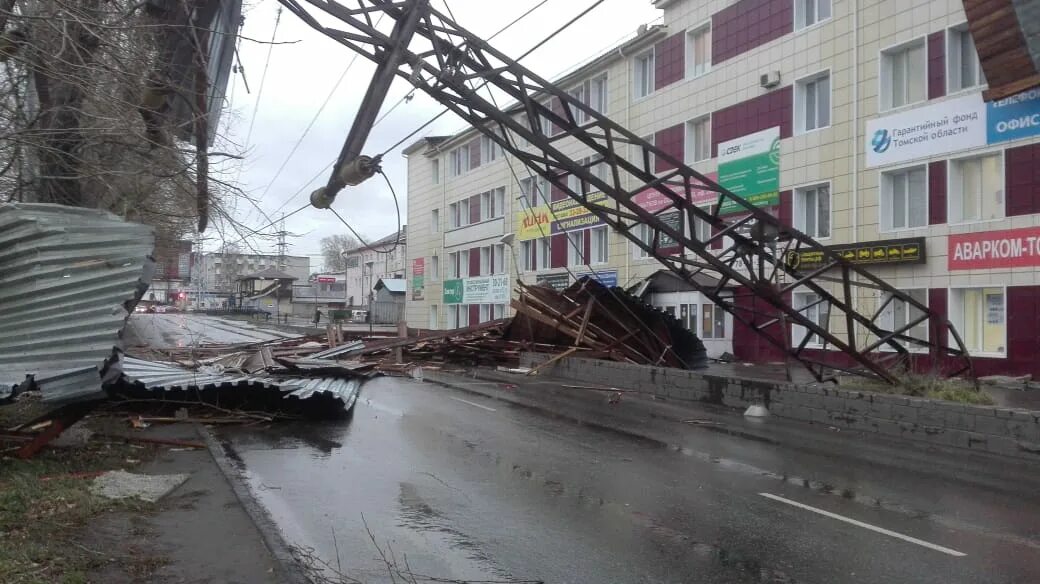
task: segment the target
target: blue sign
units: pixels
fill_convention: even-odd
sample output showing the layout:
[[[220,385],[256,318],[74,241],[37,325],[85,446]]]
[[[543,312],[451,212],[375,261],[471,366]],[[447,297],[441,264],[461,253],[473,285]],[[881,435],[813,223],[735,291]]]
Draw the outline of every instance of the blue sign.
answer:
[[[587,276],[605,286],[610,287],[616,287],[618,284],[618,273],[617,270],[603,271],[579,273],[574,274],[577,280],[585,276]]]
[[[1040,135],[1040,88],[1035,88],[1007,98],[986,103],[987,117],[987,142],[991,144]]]

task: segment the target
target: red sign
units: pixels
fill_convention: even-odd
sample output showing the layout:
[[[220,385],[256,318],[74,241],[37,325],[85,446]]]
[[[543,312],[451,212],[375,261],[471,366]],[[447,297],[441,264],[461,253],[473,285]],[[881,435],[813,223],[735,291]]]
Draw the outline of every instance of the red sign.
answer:
[[[672,205],[672,200],[655,188],[645,190],[637,194],[633,197],[633,201],[645,210],[651,213],[655,213],[663,209]],[[697,185],[692,185],[692,203],[695,205],[707,205],[714,204],[717,200],[718,196],[718,192],[709,190],[697,189]],[[717,178],[717,173],[712,172],[705,176],[714,182]],[[679,187],[665,186],[677,194],[681,195],[681,191],[675,190]]]
[[[1040,227],[952,235],[948,236],[948,270],[960,270],[986,268],[999,268],[1040,266]]]
[[[424,258],[418,258],[413,260],[412,271],[412,276],[420,276],[424,275],[425,271],[425,263]]]
[[[335,277],[324,276],[320,276],[318,277],[317,278],[317,282],[320,283],[333,283],[337,282]]]

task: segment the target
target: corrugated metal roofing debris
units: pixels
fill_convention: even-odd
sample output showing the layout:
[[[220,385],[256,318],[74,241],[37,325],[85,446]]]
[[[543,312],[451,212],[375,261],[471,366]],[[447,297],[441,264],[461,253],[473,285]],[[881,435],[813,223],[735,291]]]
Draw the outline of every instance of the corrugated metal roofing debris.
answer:
[[[311,355],[312,358],[321,359],[330,359],[363,349],[365,347],[365,343],[360,340],[356,340],[356,341],[328,349]]]
[[[328,394],[341,400],[347,410],[354,406],[361,383],[361,379],[321,378],[277,378],[266,376],[219,372],[219,368],[204,367],[197,370],[186,369],[171,363],[154,362],[123,356],[121,360],[123,374],[128,381],[155,390],[200,390],[210,388],[245,386],[267,388],[283,392],[285,398],[292,397],[305,400],[319,394]]]
[[[154,261],[149,257],[155,245],[151,227],[127,222],[105,211],[56,205],[15,203],[0,205],[0,332],[0,387],[11,388],[33,378],[45,401],[59,401],[87,397],[100,392],[103,378],[111,375],[107,365],[133,303],[142,296],[154,272]]]

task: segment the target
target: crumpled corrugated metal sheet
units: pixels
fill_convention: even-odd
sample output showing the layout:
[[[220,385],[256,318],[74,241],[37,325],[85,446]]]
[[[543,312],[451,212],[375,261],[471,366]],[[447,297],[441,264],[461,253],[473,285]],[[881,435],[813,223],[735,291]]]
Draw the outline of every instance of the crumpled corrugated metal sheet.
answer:
[[[144,293],[155,269],[151,257],[155,239],[150,227],[124,221],[112,213],[53,204],[0,204],[0,332],[0,387],[12,388],[32,376],[45,401],[62,401],[99,395],[102,383],[119,374],[108,366],[132,305]]]
[[[126,379],[132,383],[138,383],[150,389],[161,390],[191,390],[245,385],[263,387],[284,392],[286,398],[293,397],[305,400],[317,394],[328,393],[342,401],[345,409],[349,410],[356,401],[361,384],[361,379],[321,378],[278,378],[264,376],[219,372],[217,368],[201,368],[197,370],[186,369],[172,363],[154,362],[124,356],[120,358],[123,373]]]

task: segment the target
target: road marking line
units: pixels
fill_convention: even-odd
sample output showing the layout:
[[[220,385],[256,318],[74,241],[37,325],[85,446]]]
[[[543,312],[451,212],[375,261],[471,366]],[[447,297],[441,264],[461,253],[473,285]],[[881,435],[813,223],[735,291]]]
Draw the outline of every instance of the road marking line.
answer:
[[[447,396],[451,399],[476,407],[492,412],[496,412],[497,410],[493,408],[459,398],[451,396]]]
[[[759,493],[761,496],[809,511],[834,519],[912,543],[937,551],[958,557],[963,557],[967,554],[892,531],[824,510],[768,493]]]

